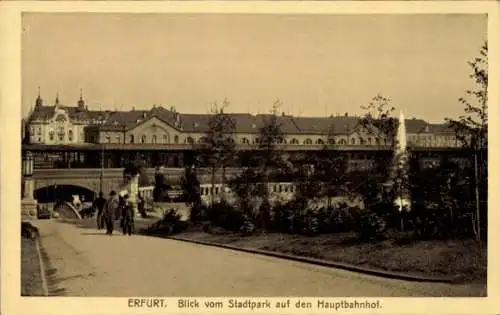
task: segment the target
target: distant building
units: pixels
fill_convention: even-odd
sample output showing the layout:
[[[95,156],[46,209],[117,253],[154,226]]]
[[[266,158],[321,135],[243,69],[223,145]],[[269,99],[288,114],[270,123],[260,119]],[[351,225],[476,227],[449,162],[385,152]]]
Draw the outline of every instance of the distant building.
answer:
[[[77,144],[85,142],[85,128],[90,125],[106,119],[107,112],[88,110],[83,99],[83,95],[81,95],[75,106],[68,106],[61,103],[58,94],[53,105],[45,105],[39,93],[35,102],[35,106],[27,121],[28,126],[27,130],[29,134],[29,142],[40,144]]]
[[[74,106],[62,105],[57,95],[53,105],[45,105],[39,93],[32,113],[26,122],[30,143],[53,144],[113,143],[118,144],[190,144],[205,142],[205,135],[208,130],[209,114],[182,114],[172,107],[168,109],[161,106],[154,106],[149,110],[111,111],[95,111],[87,109],[82,94]],[[285,135],[280,143],[296,146],[321,145],[327,143],[345,146],[353,145],[364,146],[388,145],[388,139],[377,137],[375,133],[369,132],[359,124],[359,117],[346,116],[314,117],[296,117],[283,114],[277,118]],[[420,119],[406,119],[408,145],[423,147],[456,147],[460,146],[452,129],[444,124],[432,124]],[[270,115],[254,115],[247,113],[231,114],[236,124],[236,131],[234,138],[238,145],[259,144],[259,129]]]

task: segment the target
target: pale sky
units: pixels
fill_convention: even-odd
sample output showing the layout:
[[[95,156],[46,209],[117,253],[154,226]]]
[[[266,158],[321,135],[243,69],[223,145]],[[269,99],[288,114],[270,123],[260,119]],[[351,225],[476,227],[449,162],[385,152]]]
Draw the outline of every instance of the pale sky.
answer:
[[[52,105],[58,91],[62,104],[76,104],[81,88],[90,109],[113,109],[149,108],[153,105],[174,106],[180,113],[207,113],[210,103],[227,98],[232,103],[227,111],[236,112],[267,113],[276,97],[283,101],[282,110],[295,115],[321,116],[339,113],[362,114],[360,106],[366,104],[378,93],[391,99],[395,107],[404,111],[407,118],[416,117],[438,122],[447,117],[455,117],[464,111],[458,100],[471,85],[468,61],[475,57],[486,37],[486,15],[459,15],[443,14],[419,15],[333,15],[186,14],[24,13],[23,18],[23,114],[27,113],[36,98],[38,85],[46,103]]]

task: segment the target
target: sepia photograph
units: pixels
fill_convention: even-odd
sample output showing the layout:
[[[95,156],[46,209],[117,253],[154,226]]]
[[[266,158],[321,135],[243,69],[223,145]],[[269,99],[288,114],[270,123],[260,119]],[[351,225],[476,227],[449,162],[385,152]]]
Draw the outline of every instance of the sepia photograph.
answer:
[[[31,297],[278,297],[487,297],[488,258],[488,14],[411,14],[122,13],[110,12],[21,12],[21,117],[10,117],[21,121],[21,189],[20,296]],[[161,306],[163,299],[144,300],[128,300],[128,306]],[[248,300],[232,298],[226,306],[236,310],[247,309]],[[186,298],[176,302],[176,308],[196,309],[199,301]],[[378,302],[365,305],[365,309],[379,308]],[[330,308],[328,300],[313,307]]]

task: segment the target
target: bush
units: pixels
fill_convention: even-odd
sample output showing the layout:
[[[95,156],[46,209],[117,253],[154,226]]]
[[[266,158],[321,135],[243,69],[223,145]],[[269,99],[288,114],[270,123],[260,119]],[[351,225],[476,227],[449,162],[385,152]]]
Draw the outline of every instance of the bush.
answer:
[[[316,235],[320,233],[320,221],[318,213],[311,210],[306,210],[308,211],[304,214],[299,216],[298,221],[299,221],[300,231],[301,234],[310,235]]]
[[[196,204],[194,204],[191,208],[189,219],[191,222],[196,223],[204,220],[205,218],[206,220],[206,215],[208,208],[200,203]]]
[[[170,235],[180,233],[184,231],[188,228],[188,223],[184,221],[180,220],[181,215],[177,214],[175,210],[171,208],[171,210],[165,212],[164,217],[146,229],[146,234],[163,235]]]
[[[358,207],[351,207],[345,202],[337,205],[331,208],[327,208],[328,213],[327,214],[327,232],[347,232],[356,231],[357,229],[358,222],[357,222],[359,215],[362,210]]]
[[[240,228],[240,232],[243,236],[247,236],[252,235],[255,231],[255,226],[245,215],[243,224]]]
[[[382,217],[375,213],[367,210],[363,210],[358,213],[357,220],[357,229],[358,237],[362,240],[377,240],[385,238],[384,234],[387,226],[386,221]]]
[[[208,218],[213,225],[235,232],[239,231],[241,227],[244,223],[246,219],[243,212],[236,209],[232,206],[226,202],[222,201],[218,203],[211,206],[207,209],[208,214]]]

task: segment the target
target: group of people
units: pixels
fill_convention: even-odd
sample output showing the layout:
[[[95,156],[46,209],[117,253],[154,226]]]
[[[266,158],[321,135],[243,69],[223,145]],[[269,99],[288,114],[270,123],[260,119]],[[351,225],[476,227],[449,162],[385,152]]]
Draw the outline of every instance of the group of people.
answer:
[[[134,223],[134,208],[129,199],[128,193],[120,197],[115,191],[111,191],[108,200],[105,199],[102,192],[99,193],[99,197],[94,201],[93,206],[97,211],[97,228],[99,229],[106,228],[106,234],[112,235],[115,227],[115,222],[119,220],[120,222],[120,226],[124,235],[133,235],[135,226]]]

